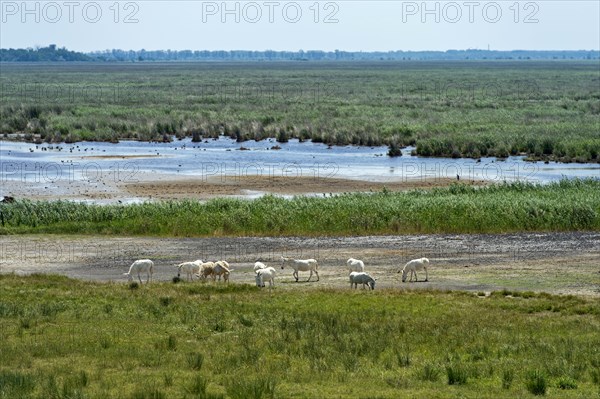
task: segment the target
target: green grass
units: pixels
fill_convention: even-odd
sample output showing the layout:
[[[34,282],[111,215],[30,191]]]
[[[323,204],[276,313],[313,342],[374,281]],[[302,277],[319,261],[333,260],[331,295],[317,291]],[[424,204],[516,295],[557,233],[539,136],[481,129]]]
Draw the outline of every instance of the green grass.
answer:
[[[430,233],[497,233],[527,231],[555,231],[600,230],[600,180],[564,180],[546,185],[509,183],[480,188],[457,184],[447,188],[395,193],[349,194],[325,198],[299,197],[289,199],[267,196],[254,200],[228,199],[214,199],[204,203],[191,200],[158,202],[127,205],[95,205],[65,201],[47,202],[18,201],[11,204],[0,204],[1,234],[34,233],[97,234],[174,236],[301,235],[352,235]]]
[[[368,145],[389,144],[392,155],[401,146],[416,145],[416,153],[426,156],[464,157],[505,156],[523,153],[534,159],[587,162],[600,162],[600,136],[598,129],[600,114],[600,69],[597,61],[557,61],[519,62],[506,61],[430,62],[259,63],[45,64],[38,65],[4,64],[0,83],[3,87],[0,104],[0,133],[24,132],[32,140],[52,142],[87,140],[117,141],[122,138],[146,140],[170,140],[174,137],[214,137],[223,134],[241,141],[274,137],[281,141],[296,138],[336,145]]]
[[[545,395],[548,387],[547,379],[543,371],[538,370],[534,370],[528,373],[526,385],[528,391],[534,395],[539,396]]]
[[[124,284],[84,282],[51,275],[14,276],[0,274],[0,398],[266,398],[413,397],[444,398],[509,398],[533,396],[527,392],[544,392],[551,398],[587,398],[599,395],[598,370],[600,363],[600,311],[593,299],[535,294],[522,299],[495,295],[482,299],[473,294],[454,292],[384,290],[358,293],[347,289],[286,290],[270,292],[247,285],[174,284],[170,282],[151,284],[132,291]],[[549,304],[560,305],[557,312],[546,311]]]

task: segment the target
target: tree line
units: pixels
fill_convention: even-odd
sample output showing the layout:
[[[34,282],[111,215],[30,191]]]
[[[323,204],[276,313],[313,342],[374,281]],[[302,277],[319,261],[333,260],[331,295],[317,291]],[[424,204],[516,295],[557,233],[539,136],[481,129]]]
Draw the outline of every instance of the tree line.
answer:
[[[279,51],[267,50],[263,51],[235,50],[230,51],[222,50],[213,51],[203,50],[127,50],[115,49],[85,53],[68,50],[64,47],[58,48],[54,43],[47,47],[20,49],[0,49],[0,62],[69,62],[74,61],[131,62],[154,61],[364,61],[387,60],[391,61],[412,60],[538,60],[565,59],[600,59],[600,52],[593,50],[567,50],[545,51],[523,50],[501,51],[472,49],[462,50],[432,51],[396,51],[378,52],[326,51],[319,50]]]

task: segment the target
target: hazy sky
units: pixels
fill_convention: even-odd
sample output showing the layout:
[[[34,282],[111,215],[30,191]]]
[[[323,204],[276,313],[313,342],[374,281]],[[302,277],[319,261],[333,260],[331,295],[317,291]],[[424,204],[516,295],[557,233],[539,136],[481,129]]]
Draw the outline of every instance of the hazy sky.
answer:
[[[5,48],[44,46],[52,43],[75,50],[87,51],[117,48],[123,49],[262,50],[313,50],[440,50],[473,48],[499,50],[524,49],[587,49],[599,50],[600,46],[600,1],[466,1],[368,1],[362,0],[340,1],[213,1],[84,1],[26,2],[1,0],[0,47]]]

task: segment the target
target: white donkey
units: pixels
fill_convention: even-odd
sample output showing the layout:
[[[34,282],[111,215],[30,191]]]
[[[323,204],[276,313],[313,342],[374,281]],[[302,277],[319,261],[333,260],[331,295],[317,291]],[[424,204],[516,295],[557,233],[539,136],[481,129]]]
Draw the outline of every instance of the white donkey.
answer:
[[[182,273],[186,273],[188,280],[191,281],[193,280],[193,276],[199,273],[200,273],[200,268],[203,262],[202,260],[197,260],[193,262],[185,262],[178,265],[177,264],[178,272],[177,277],[180,277]]]
[[[415,281],[418,281],[417,271],[425,270],[426,276],[425,282],[429,281],[428,280],[428,275],[427,268],[429,265],[429,260],[426,258],[422,258],[418,259],[415,259],[408,262],[406,264],[402,270],[402,282],[405,282],[409,271],[411,274],[409,282],[412,282],[412,278],[414,273]]]
[[[141,275],[143,273],[147,274],[147,279],[146,283],[149,283],[151,280],[153,272],[153,268],[154,262],[148,259],[143,259],[141,260],[137,260],[133,262],[129,269],[129,273],[123,273],[123,275],[127,276],[129,281],[133,281],[133,277],[136,273],[141,285],[142,284]]]
[[[349,276],[350,286],[356,289],[358,284],[362,284],[364,290],[367,285],[373,290],[375,289],[375,284],[376,280],[368,274],[364,272],[351,272]]]
[[[351,258],[347,260],[347,265],[350,273],[353,272],[364,272],[365,270],[364,262],[361,260]]]
[[[295,278],[296,282],[298,282],[298,271],[310,271],[310,275],[307,281],[310,281],[314,271],[317,277],[317,281],[319,281],[319,275],[317,270],[318,264],[315,259],[297,260],[292,258],[286,257],[281,256],[282,265],[281,270],[287,265],[291,266],[294,270],[293,275]]]
[[[256,274],[258,271],[258,270],[267,268],[267,266],[263,263],[259,261],[255,262],[253,269]]]
[[[268,282],[269,284],[269,288],[272,289],[274,285],[274,279],[276,275],[276,270],[272,267],[268,267],[257,270],[255,280],[256,278],[256,285],[259,287],[265,287],[265,283]]]

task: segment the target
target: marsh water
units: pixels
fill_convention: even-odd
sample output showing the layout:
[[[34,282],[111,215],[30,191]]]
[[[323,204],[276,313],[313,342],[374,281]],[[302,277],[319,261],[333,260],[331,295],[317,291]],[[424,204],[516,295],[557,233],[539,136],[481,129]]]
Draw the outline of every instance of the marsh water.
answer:
[[[518,180],[545,183],[567,178],[600,178],[600,164],[525,162],[521,156],[514,156],[501,161],[495,158],[467,159],[428,158],[410,155],[413,148],[405,148],[401,157],[387,157],[387,147],[329,146],[324,144],[291,140],[286,143],[279,143],[272,139],[239,143],[227,137],[194,143],[189,139],[178,140],[168,143],[125,141],[114,144],[103,142],[82,142],[70,144],[37,144],[9,141],[0,141],[0,160],[3,185],[0,195],[6,195],[6,185],[22,182],[45,184],[57,181],[95,181],[109,176],[119,182],[135,181],[140,176],[166,177],[171,176],[193,177],[207,179],[223,176],[245,176],[260,175],[267,176],[340,178],[382,182],[432,178],[458,178],[465,180],[488,180],[497,182]]]

